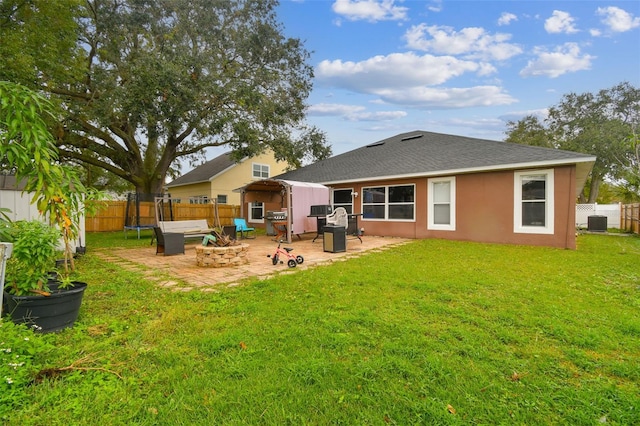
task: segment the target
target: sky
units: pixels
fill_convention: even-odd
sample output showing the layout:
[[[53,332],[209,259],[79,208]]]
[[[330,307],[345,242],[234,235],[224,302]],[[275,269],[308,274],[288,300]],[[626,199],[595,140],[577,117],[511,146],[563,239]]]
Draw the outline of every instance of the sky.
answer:
[[[282,0],[276,11],[286,37],[300,38],[311,53],[310,64],[314,69],[313,91],[308,99],[308,121],[325,133],[335,155],[400,133],[421,130],[504,141],[507,121],[516,121],[529,114],[545,117],[546,109],[559,103],[563,95],[571,93],[597,92],[626,81],[640,88],[640,1],[521,1],[337,0]]]

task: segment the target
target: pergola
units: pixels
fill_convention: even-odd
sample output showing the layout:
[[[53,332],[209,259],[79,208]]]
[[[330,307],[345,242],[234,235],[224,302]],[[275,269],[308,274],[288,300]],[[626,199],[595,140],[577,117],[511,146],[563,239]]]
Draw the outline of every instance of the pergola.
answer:
[[[312,205],[330,205],[330,189],[324,185],[313,183],[274,179],[265,179],[253,182],[237,190],[241,193],[241,206],[243,210],[245,203],[254,202],[261,202],[283,211],[287,211],[286,228],[287,243],[291,243],[292,234],[298,235],[308,232],[317,232],[317,222],[315,217],[309,217]],[[243,218],[245,212],[242,210]]]

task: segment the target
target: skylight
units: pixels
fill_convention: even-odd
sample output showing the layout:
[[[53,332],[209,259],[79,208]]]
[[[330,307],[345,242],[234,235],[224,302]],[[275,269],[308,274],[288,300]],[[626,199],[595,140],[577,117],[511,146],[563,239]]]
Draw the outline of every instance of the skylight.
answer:
[[[379,141],[365,146],[368,147],[372,147],[384,145],[385,142],[383,141]]]
[[[402,138],[401,141],[404,141],[416,139],[423,137],[423,134],[413,134],[415,135],[410,135]]]

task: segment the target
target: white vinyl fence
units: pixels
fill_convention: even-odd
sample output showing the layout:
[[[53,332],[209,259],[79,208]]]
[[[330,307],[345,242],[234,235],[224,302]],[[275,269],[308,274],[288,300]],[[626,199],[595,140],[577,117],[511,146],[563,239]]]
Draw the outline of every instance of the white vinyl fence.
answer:
[[[619,229],[621,224],[620,220],[621,216],[621,208],[620,204],[594,204],[576,204],[576,228],[587,228],[588,224],[588,216],[607,216],[607,228],[614,228]]]
[[[35,205],[31,204],[32,194],[22,193],[22,191],[16,190],[0,190],[0,207],[9,209],[10,213],[6,213],[10,220],[14,221],[19,220],[38,220],[45,221],[39,213]],[[79,234],[82,244],[78,241],[76,241],[76,246],[86,246],[84,219],[80,221],[80,230]],[[61,241],[61,248],[63,245]]]

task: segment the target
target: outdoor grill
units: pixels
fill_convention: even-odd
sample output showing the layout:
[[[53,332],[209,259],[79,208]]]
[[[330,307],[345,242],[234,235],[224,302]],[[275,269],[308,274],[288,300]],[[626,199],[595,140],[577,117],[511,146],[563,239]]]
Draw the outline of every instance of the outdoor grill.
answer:
[[[266,215],[266,219],[270,221],[285,221],[287,218],[287,212],[285,211],[267,211]]]
[[[282,230],[286,228],[287,215],[287,211],[267,211],[265,217],[267,221],[267,235],[278,235],[282,234]]]

